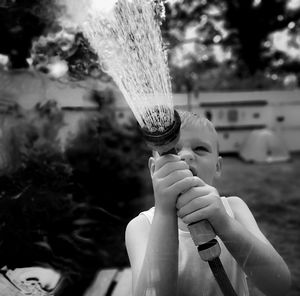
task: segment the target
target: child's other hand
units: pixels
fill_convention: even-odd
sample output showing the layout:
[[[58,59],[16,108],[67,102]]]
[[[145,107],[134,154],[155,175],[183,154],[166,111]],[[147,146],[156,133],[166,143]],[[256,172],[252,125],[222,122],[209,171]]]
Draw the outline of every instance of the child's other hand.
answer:
[[[209,185],[199,178],[201,184],[188,190],[188,191],[184,193],[178,198],[176,206],[178,210],[177,215],[187,224],[199,221],[205,219],[207,219],[213,227],[216,233],[221,233],[226,226],[228,221],[229,215],[228,215],[219,195],[219,194],[215,187]]]
[[[170,154],[158,157],[154,160],[155,168],[152,178],[155,200],[155,206],[156,210],[161,210],[164,212],[168,212],[172,211],[176,212],[176,202],[179,195],[184,192],[195,186],[199,186],[202,182],[198,177],[194,177],[188,166],[186,162],[181,160],[179,156]]]

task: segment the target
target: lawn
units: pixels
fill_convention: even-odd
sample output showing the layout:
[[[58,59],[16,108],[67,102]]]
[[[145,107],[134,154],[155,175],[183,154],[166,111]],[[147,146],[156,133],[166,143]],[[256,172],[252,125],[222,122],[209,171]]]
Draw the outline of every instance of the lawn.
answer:
[[[251,164],[245,163],[236,158],[224,158],[223,174],[221,179],[217,182],[217,186],[220,192],[224,195],[237,195],[242,197],[252,211],[262,231],[285,260],[291,270],[293,282],[291,292],[287,295],[292,296],[300,296],[300,194],[300,155],[294,155],[291,162],[268,164]],[[252,295],[262,295],[252,290]]]
[[[291,290],[289,296],[300,296],[300,189],[300,155],[293,155],[292,160],[284,163],[262,164],[246,163],[235,157],[223,157],[223,173],[221,179],[216,182],[216,186],[223,196],[236,195],[244,199],[253,213],[262,231],[271,242],[287,263],[291,271],[293,281]],[[132,202],[132,211],[133,215],[147,208],[152,205],[151,188],[149,184],[149,174],[146,172],[145,177],[146,184],[144,198],[139,199]],[[112,265],[124,265],[128,264],[125,250],[124,243],[119,244],[123,238],[123,234],[117,233],[117,238],[112,238],[116,247],[119,253],[113,256],[114,259]],[[258,296],[263,295],[254,288],[250,285],[251,296]],[[124,231],[124,227],[120,231]]]

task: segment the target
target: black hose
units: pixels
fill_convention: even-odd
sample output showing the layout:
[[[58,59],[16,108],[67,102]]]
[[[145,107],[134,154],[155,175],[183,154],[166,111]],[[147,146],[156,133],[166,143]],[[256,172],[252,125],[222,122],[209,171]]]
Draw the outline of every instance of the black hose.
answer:
[[[201,258],[205,261],[207,261],[214,276],[224,296],[237,296],[237,295],[225,271],[219,256],[213,255],[213,251],[212,251],[215,246],[219,246],[219,244],[217,240],[216,239],[212,239],[212,240],[206,243],[197,246],[198,252]],[[203,257],[203,251],[206,252],[204,251],[208,250],[212,256],[208,256],[209,259]]]
[[[231,283],[226,273],[219,257],[217,257],[209,261],[208,262],[208,263],[215,278],[224,296],[238,296],[233,288]]]

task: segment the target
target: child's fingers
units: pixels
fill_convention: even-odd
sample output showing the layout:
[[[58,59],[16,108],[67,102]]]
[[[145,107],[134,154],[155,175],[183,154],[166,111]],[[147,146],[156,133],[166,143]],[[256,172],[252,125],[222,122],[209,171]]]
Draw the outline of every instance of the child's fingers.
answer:
[[[184,179],[193,177],[193,176],[189,169],[186,169],[182,170],[178,170],[174,171],[170,174],[163,178],[164,186],[166,187],[170,187]]]
[[[182,217],[181,217],[183,222],[187,224],[189,224],[197,222],[203,220],[208,220],[210,211],[209,207],[205,207],[207,208],[200,209],[190,213]]]
[[[178,181],[172,184],[169,188],[171,190],[175,192],[177,196],[178,195],[181,194],[186,191],[195,186],[196,183],[198,182],[197,177],[191,176],[188,177],[179,179]]]
[[[193,199],[189,202],[180,208],[177,212],[178,217],[182,218],[194,212],[205,208],[211,205],[211,199],[209,195],[205,195],[207,196],[198,197]]]
[[[194,186],[205,186],[208,184],[206,183],[202,180],[202,179],[197,176],[195,177],[199,179],[198,180],[197,185]]]
[[[199,185],[189,189],[189,190],[185,192],[177,199],[177,203],[176,205],[177,209],[180,209],[187,204],[196,198],[205,196],[209,194],[210,192],[209,188],[207,186],[203,186],[202,187],[201,182],[198,177],[198,179],[196,182],[201,185]]]
[[[171,161],[173,162],[168,162],[163,165],[160,169],[155,172],[155,176],[158,178],[163,178],[167,176],[173,172],[180,170],[189,170],[189,166],[183,161]],[[192,173],[191,174],[192,176]]]
[[[167,163],[170,162],[176,162],[181,160],[179,156],[177,155],[172,154],[169,154],[158,157],[155,161],[155,170],[157,171],[163,166]]]

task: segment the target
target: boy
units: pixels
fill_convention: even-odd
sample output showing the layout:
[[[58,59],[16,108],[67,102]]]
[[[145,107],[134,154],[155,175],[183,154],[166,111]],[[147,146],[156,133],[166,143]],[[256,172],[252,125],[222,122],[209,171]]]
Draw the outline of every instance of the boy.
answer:
[[[156,154],[148,160],[154,191],[155,207],[139,215],[128,224],[126,231],[126,245],[132,270],[133,282],[133,295],[137,296],[146,295],[162,296],[167,295],[208,296],[223,295],[210,270],[207,262],[202,261],[185,225],[205,219],[211,223],[221,247],[221,260],[232,285],[238,295],[249,295],[246,280],[246,274],[265,295],[282,296],[288,291],[290,284],[290,273],[284,261],[271,245],[259,229],[253,216],[246,204],[239,197],[220,197],[217,190],[212,185],[215,178],[221,175],[221,159],[218,155],[218,144],[216,131],[211,123],[206,119],[187,112],[179,112],[182,121],[180,137],[179,141],[175,147],[178,155],[170,155],[160,156]]]

